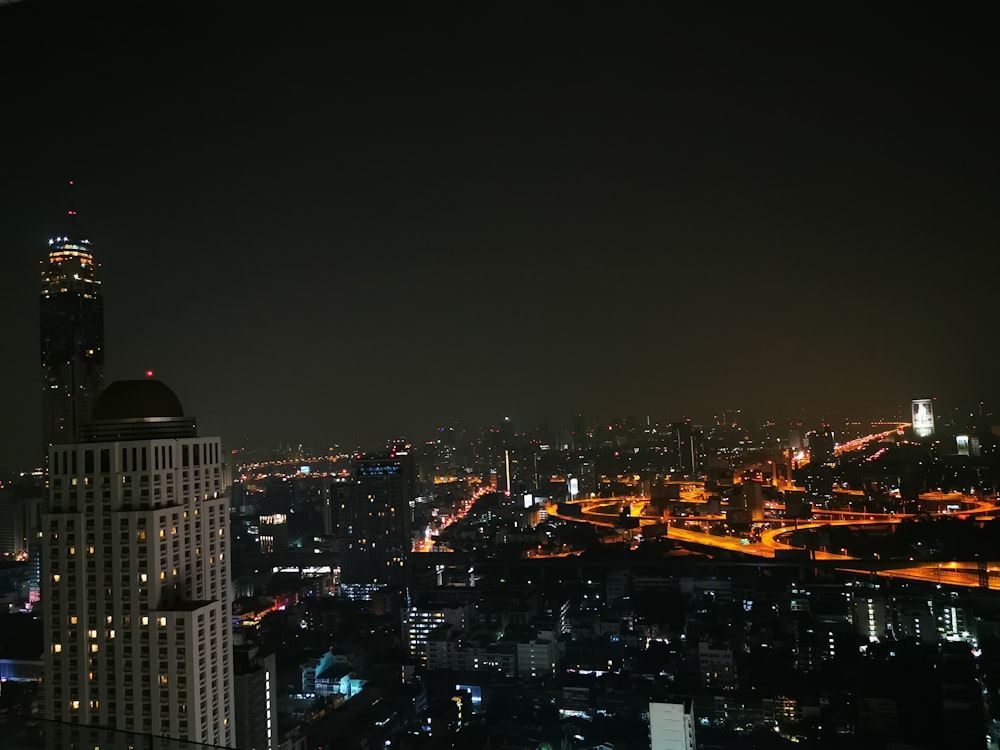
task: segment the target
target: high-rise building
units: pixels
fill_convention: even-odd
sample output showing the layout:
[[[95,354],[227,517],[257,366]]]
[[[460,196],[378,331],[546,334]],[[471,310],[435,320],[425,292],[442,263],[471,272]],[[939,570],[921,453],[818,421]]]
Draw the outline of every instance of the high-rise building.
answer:
[[[180,403],[169,387],[152,379],[115,382],[96,400],[91,422],[81,429],[77,442],[52,445],[49,452],[50,486],[42,517],[42,606],[44,618],[44,716],[64,723],[52,727],[54,733],[70,730],[69,724],[95,726],[222,746],[234,745],[233,674],[230,615],[228,500],[219,438],[197,436],[195,419],[184,416]],[[54,747],[71,746],[56,736]]]
[[[234,650],[236,730],[236,746],[242,750],[277,750],[279,735],[277,719],[278,698],[277,691],[277,671],[275,654],[262,652],[257,646],[236,646]]]
[[[414,464],[411,456],[398,454],[386,456],[360,456],[355,460],[353,481],[347,508],[348,519],[344,527],[347,539],[341,577],[343,584],[357,584],[396,585],[402,583],[404,578],[404,563],[411,546],[410,533],[410,503],[415,500],[416,490]]]
[[[820,431],[810,431],[807,435],[807,440],[810,462],[818,465],[835,462],[836,458],[835,449],[836,445],[834,432],[828,424],[824,423]]]
[[[695,750],[694,725],[691,707],[688,703],[672,703],[650,702],[649,707],[650,735],[650,747],[654,750]]]
[[[47,452],[48,446],[57,443],[65,444],[75,441],[79,427],[89,420],[93,403],[103,386],[104,340],[101,283],[89,240],[84,238],[76,224],[76,211],[70,210],[67,217],[72,232],[49,239],[49,253],[41,273],[40,330],[43,406],[43,448]]]
[[[695,477],[702,471],[705,454],[701,427],[692,424],[690,419],[686,420],[669,425],[669,440],[667,449],[673,470],[688,476]]]

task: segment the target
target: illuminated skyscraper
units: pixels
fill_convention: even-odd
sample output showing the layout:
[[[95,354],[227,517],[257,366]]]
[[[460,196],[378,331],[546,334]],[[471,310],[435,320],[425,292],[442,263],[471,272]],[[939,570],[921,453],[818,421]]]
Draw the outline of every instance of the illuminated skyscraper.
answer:
[[[71,232],[48,240],[49,252],[41,273],[40,328],[43,404],[43,448],[47,452],[49,444],[73,442],[81,425],[89,420],[94,400],[102,389],[104,357],[103,304],[100,281],[89,240],[83,237],[76,223],[76,211],[70,210],[67,217]]]
[[[92,421],[81,428],[77,443],[52,445],[49,455],[49,496],[42,513],[42,609],[44,616],[44,717],[64,723],[52,726],[57,735],[72,723],[231,747],[235,740],[233,656],[231,640],[228,522],[229,507],[219,438],[197,436],[195,420],[186,416],[171,389],[154,380],[114,382],[95,402]],[[56,748],[106,746],[96,738],[73,746],[66,737],[55,736],[49,744]]]

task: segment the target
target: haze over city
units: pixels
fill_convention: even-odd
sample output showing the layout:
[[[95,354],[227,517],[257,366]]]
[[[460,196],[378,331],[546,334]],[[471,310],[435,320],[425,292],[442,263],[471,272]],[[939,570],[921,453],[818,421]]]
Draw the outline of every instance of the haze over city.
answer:
[[[767,419],[891,416],[912,397],[936,396],[965,405],[993,396],[999,351],[981,337],[992,299],[987,267],[995,233],[996,116],[991,103],[997,51],[973,17],[912,4],[827,12],[791,4],[687,10],[516,6],[360,8],[162,5],[154,22],[130,4],[27,2],[5,7],[0,25],[7,152],[0,184],[8,262],[0,294],[6,337],[0,386],[7,397],[1,454],[8,469],[37,462],[37,268],[69,202],[64,184],[76,179],[75,204],[103,269],[109,381],[155,370],[227,445],[347,444],[424,431],[457,420],[567,423],[574,413],[705,420],[726,407]]]
[[[989,337],[996,299],[997,30],[977,5],[809,4],[270,4],[0,0],[0,242],[8,250],[0,284],[0,395],[0,744],[4,749],[477,750],[1000,750],[1000,350]]]

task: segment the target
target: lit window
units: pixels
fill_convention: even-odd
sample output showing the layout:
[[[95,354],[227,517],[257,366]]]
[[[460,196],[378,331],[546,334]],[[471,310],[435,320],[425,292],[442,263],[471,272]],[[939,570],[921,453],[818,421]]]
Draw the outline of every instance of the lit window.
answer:
[[[97,631],[93,629],[92,629],[88,631],[88,637],[92,639],[96,639],[97,637]]]
[[[70,706],[72,710],[79,710],[80,706],[80,701],[78,700],[74,700],[70,701]]]
[[[167,623],[167,620],[165,616],[160,616],[158,619],[158,623],[161,627],[165,627]]]
[[[90,651],[93,653],[97,653],[99,650],[99,646],[97,643],[93,643],[92,645],[91,643]]]
[[[145,573],[141,573],[140,576],[140,582],[145,583],[147,582],[148,578],[147,574]]]
[[[78,622],[78,617],[74,615],[75,616],[70,616],[69,620],[71,625],[76,625]]]
[[[149,620],[148,616],[142,616],[141,620],[141,624],[144,626],[148,626],[149,622]]]
[[[53,653],[61,653],[62,649],[62,645],[58,643],[53,643],[52,648]]]
[[[59,583],[61,579],[60,575],[58,574],[53,574],[52,579],[54,583]]]

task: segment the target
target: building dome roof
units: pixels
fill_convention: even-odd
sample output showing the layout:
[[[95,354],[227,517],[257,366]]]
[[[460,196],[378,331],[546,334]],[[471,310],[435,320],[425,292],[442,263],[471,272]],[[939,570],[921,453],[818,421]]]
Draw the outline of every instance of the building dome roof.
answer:
[[[92,414],[93,421],[123,420],[155,418],[176,418],[184,416],[183,409],[179,400],[170,388],[160,381],[148,379],[116,381],[103,390],[95,402]]]

